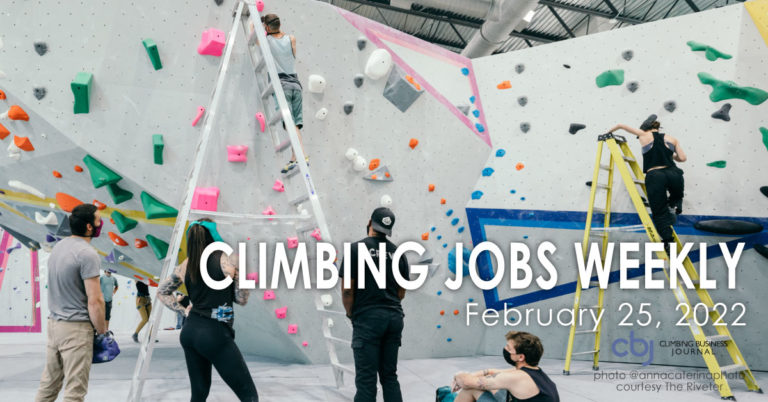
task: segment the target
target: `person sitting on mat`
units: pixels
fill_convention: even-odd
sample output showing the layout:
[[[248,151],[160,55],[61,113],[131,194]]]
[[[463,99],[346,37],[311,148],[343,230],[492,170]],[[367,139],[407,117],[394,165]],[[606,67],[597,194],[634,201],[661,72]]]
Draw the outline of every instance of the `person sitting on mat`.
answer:
[[[507,341],[503,351],[503,355],[506,361],[515,368],[507,369],[487,369],[473,373],[461,372],[454,376],[452,387],[453,392],[459,391],[454,402],[505,402],[509,401],[552,402],[559,402],[559,396],[555,383],[537,366],[543,353],[543,345],[537,336],[526,332],[510,331],[505,336]]]

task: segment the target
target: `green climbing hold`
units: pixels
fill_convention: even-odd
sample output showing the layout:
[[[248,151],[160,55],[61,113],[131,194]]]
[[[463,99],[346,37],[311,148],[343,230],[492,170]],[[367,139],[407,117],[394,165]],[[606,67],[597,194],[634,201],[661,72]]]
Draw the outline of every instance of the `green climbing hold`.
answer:
[[[136,227],[138,223],[137,221],[127,217],[118,211],[112,211],[111,217],[118,229],[120,233],[124,233]]]
[[[141,194],[141,199],[144,211],[147,219],[170,218],[176,217],[178,213],[177,210],[163,203],[144,191]]]
[[[153,251],[157,259],[160,260],[164,259],[166,256],[168,251],[169,245],[168,243],[150,234],[149,233],[146,237],[147,242]]]
[[[162,68],[162,64],[160,58],[157,47],[157,44],[151,39],[144,39],[142,42],[155,70],[158,70]]]
[[[108,168],[90,155],[87,155],[82,159],[88,168],[94,188],[99,188],[105,185],[116,183],[122,179],[122,177]]]
[[[763,127],[759,127],[761,128],[759,129],[762,135],[762,139],[763,143],[767,150],[768,150],[768,128]]]
[[[132,193],[120,187],[115,183],[111,183],[107,185],[107,190],[111,197],[113,201],[116,205],[129,200],[133,197]]]
[[[690,41],[686,43],[691,49],[693,51],[704,51],[707,59],[711,61],[715,61],[719,58],[726,60],[730,59],[733,57],[730,55],[722,52],[712,47],[705,44],[699,43],[694,41]]]
[[[711,101],[716,102],[729,99],[742,99],[753,105],[758,105],[764,102],[768,97],[768,92],[752,87],[742,87],[731,81],[722,81],[715,78],[711,74],[700,72],[698,76],[702,84],[708,85],[712,86],[713,90],[709,97]]]
[[[93,74],[84,72],[79,72],[71,83],[71,89],[74,95],[74,114],[89,113],[90,107],[90,99],[91,86],[93,79]]]
[[[713,162],[707,163],[707,167],[708,166],[719,168],[725,168],[726,166],[726,161],[720,160],[719,161],[715,161]]]
[[[622,85],[624,81],[624,70],[618,69],[620,70],[609,70],[604,72],[597,76],[596,81],[597,87],[602,88],[608,86]]]
[[[163,138],[162,134],[154,134],[152,138],[153,142],[154,158],[154,163],[158,165],[163,165],[163,153],[164,145]]]

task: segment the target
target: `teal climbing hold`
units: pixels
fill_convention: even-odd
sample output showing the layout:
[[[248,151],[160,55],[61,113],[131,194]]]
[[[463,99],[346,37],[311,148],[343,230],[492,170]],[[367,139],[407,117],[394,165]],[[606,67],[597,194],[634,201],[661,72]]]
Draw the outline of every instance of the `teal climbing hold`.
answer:
[[[90,155],[87,155],[82,159],[88,168],[94,188],[99,188],[105,185],[116,183],[122,179],[122,177],[108,168]]]
[[[475,126],[478,132],[481,133],[485,131],[485,129],[483,125],[479,123],[476,123]]]
[[[164,259],[166,256],[168,251],[169,245],[168,243],[150,234],[149,233],[146,237],[147,242],[153,251],[157,259],[160,260]]]
[[[438,235],[437,238],[437,240],[441,240],[442,239],[442,235]]]
[[[471,113],[477,118],[479,118],[480,114],[480,111],[479,110],[475,110]]]
[[[455,226],[456,225],[459,223],[459,218],[455,218],[451,221],[451,225]]]
[[[115,183],[107,184],[107,190],[109,194],[115,204],[119,204],[126,201],[131,199],[134,195],[130,192],[120,187]]]
[[[158,51],[157,44],[153,40],[148,38],[143,40],[142,42],[148,55],[155,70],[162,69],[162,65]]]
[[[720,160],[719,161],[715,161],[713,162],[707,163],[707,167],[708,166],[719,168],[725,168],[726,166],[726,161]]]
[[[515,194],[516,192],[516,190],[515,189],[511,189],[510,192],[511,194]]]
[[[618,69],[616,70],[609,70],[602,73],[596,77],[596,85],[601,88],[608,86],[613,86],[622,85],[624,81],[624,70]]]
[[[762,135],[762,141],[767,151],[768,149],[768,128],[763,127],[759,127],[761,128],[759,129]]]
[[[472,104],[474,104],[476,99],[476,98],[474,95],[469,98],[469,99]]]
[[[162,134],[153,134],[152,140],[153,142],[153,147],[154,163],[158,165],[163,165],[163,155],[164,143]]]
[[[111,217],[118,229],[120,233],[124,233],[136,227],[138,223],[138,221],[127,217],[118,211],[116,210],[112,212]]]
[[[494,172],[494,169],[490,167],[488,167],[482,170],[482,176],[487,177],[491,176]]]
[[[74,109],[73,107],[74,114],[89,113],[90,107],[90,95],[93,78],[93,74],[84,72],[78,72],[75,78],[71,83],[71,87],[74,97]]]
[[[498,149],[496,153],[496,157],[503,157],[505,155],[506,151],[503,149]]]
[[[431,226],[431,230],[433,233],[436,229],[437,228],[433,226],[432,228]]]
[[[709,97],[711,101],[716,102],[729,99],[742,99],[753,105],[758,105],[764,102],[768,97],[768,92],[755,87],[742,87],[731,81],[722,81],[715,78],[710,74],[702,72],[697,75],[701,83],[712,87],[712,91]]]
[[[715,61],[720,58],[727,60],[732,58],[732,56],[705,44],[699,43],[694,41],[690,41],[686,43],[691,49],[693,51],[704,51],[707,59],[711,61]]]
[[[469,70],[469,69],[465,67],[461,69],[461,72],[464,76],[468,76],[470,71]]]
[[[176,217],[178,213],[177,210],[163,203],[144,191],[142,191],[141,196],[142,205],[147,219],[170,218]]]
[[[450,210],[446,211],[446,216],[450,217],[453,213],[453,209],[448,209]]]
[[[473,200],[477,200],[483,197],[483,192],[478,190],[479,191],[474,191],[471,195],[471,197]]]
[[[465,229],[465,227],[463,226],[459,228],[458,229],[458,233],[463,233],[463,232]]]
[[[447,248],[448,244],[447,246],[447,243],[446,243],[442,244],[443,249],[444,248]]]

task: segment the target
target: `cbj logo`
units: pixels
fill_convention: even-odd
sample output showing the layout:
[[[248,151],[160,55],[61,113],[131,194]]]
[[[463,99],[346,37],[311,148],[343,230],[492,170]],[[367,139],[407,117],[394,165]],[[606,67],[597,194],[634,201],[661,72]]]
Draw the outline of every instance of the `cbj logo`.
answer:
[[[642,363],[643,367],[649,365],[653,360],[654,353],[653,348],[653,340],[647,340],[640,338],[634,338],[634,331],[630,331],[629,339],[621,338],[616,339],[612,344],[612,351],[615,356],[623,357],[629,354],[630,352],[635,356],[639,357],[648,356],[648,360]],[[639,345],[637,350],[635,345]],[[625,346],[619,346],[623,344]]]

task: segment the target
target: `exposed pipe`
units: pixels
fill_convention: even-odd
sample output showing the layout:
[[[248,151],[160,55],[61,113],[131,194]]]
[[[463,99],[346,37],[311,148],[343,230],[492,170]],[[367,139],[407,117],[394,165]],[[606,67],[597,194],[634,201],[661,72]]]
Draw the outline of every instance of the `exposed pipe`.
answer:
[[[472,58],[490,55],[501,44],[509,38],[510,34],[520,23],[529,11],[533,10],[538,5],[538,0],[505,0],[497,6],[499,18],[496,20],[487,19],[480,29],[471,39],[461,54],[466,57]]]

